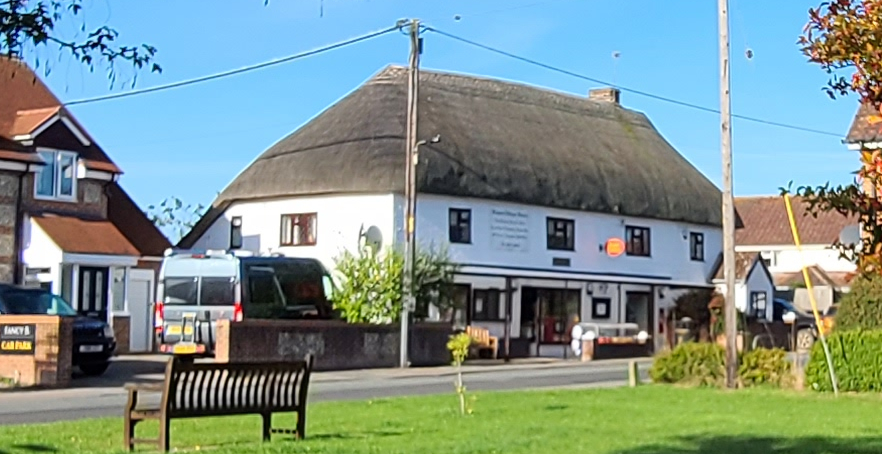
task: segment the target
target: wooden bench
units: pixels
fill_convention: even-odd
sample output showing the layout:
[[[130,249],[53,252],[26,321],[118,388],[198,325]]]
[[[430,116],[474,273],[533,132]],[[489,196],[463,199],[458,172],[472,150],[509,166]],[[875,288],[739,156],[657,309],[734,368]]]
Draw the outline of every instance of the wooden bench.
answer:
[[[498,338],[490,335],[489,330],[484,328],[472,326],[467,326],[466,329],[467,334],[471,337],[473,346],[479,351],[487,349],[491,350],[492,358],[496,359],[498,355]]]
[[[135,443],[156,444],[161,451],[168,452],[170,423],[173,419],[253,414],[261,416],[263,421],[263,440],[268,441],[272,433],[293,434],[298,439],[305,438],[306,408],[308,386],[314,358],[308,354],[303,361],[264,363],[188,363],[172,358],[167,365],[163,384],[127,384],[128,402],[125,409],[125,428],[124,443],[128,450],[133,451]],[[159,420],[159,437],[155,439],[135,439],[135,427],[140,421]],[[272,417],[273,413],[297,413],[296,430],[272,429]],[[146,392],[161,393],[160,404],[152,406],[139,405],[140,394]]]

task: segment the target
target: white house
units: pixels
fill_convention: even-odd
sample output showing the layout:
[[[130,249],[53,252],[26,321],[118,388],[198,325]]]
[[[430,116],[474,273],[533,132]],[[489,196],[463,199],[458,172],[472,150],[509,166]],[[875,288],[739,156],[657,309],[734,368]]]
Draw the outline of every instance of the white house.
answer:
[[[750,316],[769,321],[773,321],[773,311],[772,300],[774,296],[774,280],[767,267],[760,253],[736,253],[735,280],[735,306],[741,312]],[[713,281],[717,291],[722,295],[726,295],[727,287],[725,281],[722,260],[718,260],[718,266]]]
[[[802,249],[802,255],[795,245],[783,197],[778,196],[760,196],[756,197],[736,197],[735,205],[744,226],[736,232],[736,251],[744,253],[760,253],[774,279],[777,295],[786,299],[793,299],[798,306],[808,309],[806,295],[800,295],[805,284],[801,270],[804,265],[809,269],[812,283],[818,290],[818,304],[821,311],[832,304],[836,293],[848,291],[856,270],[854,262],[841,258],[839,250],[833,246],[844,229],[857,225],[857,220],[834,212],[819,213],[816,218],[807,212],[808,205],[802,198],[794,196],[791,200]]]
[[[417,166],[418,192],[415,238],[422,245],[447,246],[452,258],[462,266],[455,280],[466,323],[485,327],[501,338],[510,335],[511,356],[564,355],[568,342],[566,330],[572,319],[637,323],[661,345],[665,334],[661,321],[676,296],[690,288],[711,288],[710,277],[721,249],[720,191],[659,135],[645,115],[621,107],[617,89],[594,90],[585,98],[515,83],[422,70],[419,93],[419,138],[440,135],[440,142],[422,145]],[[332,270],[336,255],[357,248],[367,232],[385,245],[400,246],[404,238],[404,139],[407,69],[391,65],[257,158],[220,195],[208,213],[181,242],[181,248],[237,248],[319,258]]]

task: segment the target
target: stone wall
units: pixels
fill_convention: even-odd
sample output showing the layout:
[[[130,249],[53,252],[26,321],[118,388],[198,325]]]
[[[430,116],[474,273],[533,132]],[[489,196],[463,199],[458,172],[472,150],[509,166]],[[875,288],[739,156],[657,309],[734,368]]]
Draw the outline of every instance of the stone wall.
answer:
[[[308,320],[285,321],[277,320],[248,320],[232,323],[226,319],[218,323],[215,359],[220,362],[280,361],[301,359],[308,353],[315,355],[315,370],[339,370],[396,367],[399,363],[400,339],[399,325],[356,325],[338,321]],[[409,358],[412,366],[437,366],[450,364],[450,355],[446,348],[446,344],[452,332],[451,325],[444,323],[413,324],[410,331]]]
[[[36,324],[36,335],[35,350],[33,354],[0,354],[0,378],[16,381],[18,386],[25,387],[35,386],[54,387],[60,387],[67,386],[71,380],[72,366],[72,344],[73,328],[72,319],[53,316],[22,316],[4,315],[0,320],[0,325]]]
[[[14,278],[13,270],[15,265],[15,236],[16,214],[16,201],[18,196],[19,174],[16,172],[0,171],[0,283],[12,283]]]

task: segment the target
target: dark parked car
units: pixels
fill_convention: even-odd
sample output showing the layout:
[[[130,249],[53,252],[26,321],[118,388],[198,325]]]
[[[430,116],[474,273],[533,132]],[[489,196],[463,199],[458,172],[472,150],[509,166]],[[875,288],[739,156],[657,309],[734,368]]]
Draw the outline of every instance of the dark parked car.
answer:
[[[795,324],[795,343],[797,351],[807,351],[811,349],[818,335],[817,325],[813,314],[797,308],[790,302],[776,297],[773,301],[773,322],[783,322],[783,315],[788,312],[792,312],[796,315]]]
[[[62,298],[43,289],[27,288],[0,284],[0,324],[4,315],[53,315],[73,318],[72,366],[79,367],[83,373],[94,376],[103,374],[108,368],[116,346],[112,330],[108,324],[99,320],[81,316]]]

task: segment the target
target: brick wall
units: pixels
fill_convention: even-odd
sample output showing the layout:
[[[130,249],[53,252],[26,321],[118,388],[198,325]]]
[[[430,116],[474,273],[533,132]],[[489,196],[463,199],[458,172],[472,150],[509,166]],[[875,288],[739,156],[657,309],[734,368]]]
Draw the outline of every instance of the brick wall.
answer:
[[[216,346],[216,361],[224,362],[281,361],[303,358],[309,352],[316,357],[315,370],[338,370],[394,367],[399,364],[400,339],[398,325],[358,325],[335,321],[313,320],[248,320],[232,323],[228,320],[223,320],[218,323]],[[451,358],[445,346],[452,331],[450,324],[440,323],[413,324],[410,333],[409,358],[413,366],[436,366],[449,364]]]
[[[26,387],[33,386],[62,387],[68,385],[71,379],[72,367],[72,343],[73,327],[71,319],[53,316],[18,316],[6,315],[0,320],[0,324],[36,324],[36,338],[35,353],[31,355],[0,355],[0,377],[11,379],[17,379],[19,386]]]
[[[117,344],[116,351],[117,354],[122,354],[129,353],[130,349],[130,317],[126,316],[120,316],[114,315],[112,319],[112,325],[114,333],[114,337]]]

